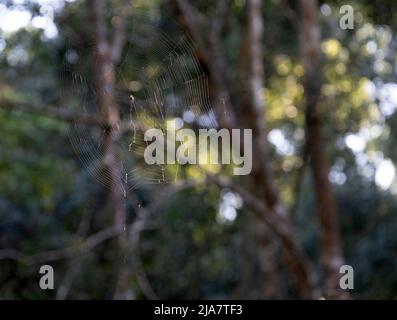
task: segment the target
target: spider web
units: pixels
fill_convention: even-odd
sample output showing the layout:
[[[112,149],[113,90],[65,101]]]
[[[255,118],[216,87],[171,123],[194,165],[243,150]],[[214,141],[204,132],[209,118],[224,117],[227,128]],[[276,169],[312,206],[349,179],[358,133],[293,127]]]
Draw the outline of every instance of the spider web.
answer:
[[[117,83],[114,94],[119,107],[120,117],[120,125],[114,134],[118,136],[116,144],[120,169],[116,176],[119,184],[124,193],[146,184],[167,183],[178,179],[179,164],[147,165],[143,158],[144,151],[148,143],[144,139],[144,133],[140,127],[161,129],[165,134],[167,125],[171,122],[197,129],[201,127],[216,127],[217,124],[209,103],[208,82],[195,54],[190,40],[172,20],[167,19],[167,24],[173,23],[172,34],[165,33],[161,27],[161,21],[156,22],[141,14],[133,14],[130,18],[131,29],[127,34],[127,42],[123,57],[116,71]],[[103,135],[106,130],[100,127],[95,128],[78,122],[72,122],[69,126],[70,141],[84,168],[99,182],[109,188],[115,173],[111,174],[111,168],[103,166],[104,156]],[[61,74],[63,86],[63,95],[66,99],[67,107],[91,117],[99,116],[98,97],[93,82],[89,77],[89,71],[76,71],[72,64],[65,62]],[[87,46],[88,58],[95,51],[94,46]]]

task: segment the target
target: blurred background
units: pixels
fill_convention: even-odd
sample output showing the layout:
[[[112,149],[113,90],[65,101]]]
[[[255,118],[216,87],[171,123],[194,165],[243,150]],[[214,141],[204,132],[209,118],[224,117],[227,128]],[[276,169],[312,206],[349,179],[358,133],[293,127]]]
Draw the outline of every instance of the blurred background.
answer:
[[[91,0],[0,0],[0,299],[219,299],[390,299],[397,298],[397,182],[395,177],[397,117],[397,40],[396,36],[397,2],[390,0],[365,1],[207,0]],[[158,125],[178,121],[191,128],[249,128],[253,130],[253,167],[250,176],[233,176],[230,165],[190,165],[148,168],[142,163],[142,127]],[[41,290],[39,268],[46,263],[54,268],[55,290]],[[354,269],[354,290],[340,289],[340,267],[347,264]]]

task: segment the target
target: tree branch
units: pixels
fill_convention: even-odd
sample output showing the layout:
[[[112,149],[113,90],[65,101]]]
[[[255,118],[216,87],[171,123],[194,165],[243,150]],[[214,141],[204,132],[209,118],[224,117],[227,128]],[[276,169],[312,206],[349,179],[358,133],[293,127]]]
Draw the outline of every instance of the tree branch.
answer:
[[[308,259],[304,254],[299,242],[296,238],[293,224],[285,208],[280,202],[266,163],[266,143],[264,105],[262,97],[263,87],[263,61],[262,40],[263,26],[261,4],[260,0],[248,0],[247,16],[246,55],[244,59],[249,65],[243,70],[247,72],[240,83],[242,85],[246,83],[247,87],[239,89],[240,96],[245,96],[245,100],[240,107],[241,112],[248,120],[242,123],[243,127],[253,128],[253,147],[255,151],[253,162],[253,168],[250,178],[251,192],[241,190],[245,198],[253,207],[259,218],[266,222],[273,231],[279,236],[288,260],[287,264],[291,272],[291,276],[297,285],[300,296],[304,298],[315,298],[316,294],[313,282],[313,278]],[[177,8],[177,13],[181,23],[191,35],[200,61],[208,71],[211,83],[211,96],[220,125],[225,128],[238,128],[243,117],[232,105],[230,94],[224,79],[225,72],[219,68],[223,63],[224,57],[217,52],[213,53],[213,46],[207,47],[200,33],[203,28],[194,18],[192,6],[186,0],[173,0]],[[217,43],[215,49],[220,48]]]
[[[28,265],[32,265],[37,264],[69,258],[79,255],[95,247],[101,243],[109,239],[119,235],[123,230],[120,230],[114,227],[110,227],[100,231],[92,235],[82,242],[72,246],[57,250],[51,250],[31,255],[28,255],[13,249],[4,249],[0,250],[0,260],[16,260],[24,264]]]
[[[44,251],[39,253],[30,255],[11,248],[3,249],[0,250],[0,260],[15,260],[26,265],[33,265],[53,261],[61,260],[75,257],[95,248],[100,244],[125,232],[115,227],[109,227],[98,232],[90,236],[83,241],[62,249]],[[152,224],[148,224],[139,228],[140,231],[148,229],[152,229],[157,226]],[[126,227],[132,230],[138,230],[134,225],[135,222]]]
[[[21,111],[34,114],[41,116],[72,123],[80,124],[95,127],[105,128],[110,127],[110,124],[104,120],[101,116],[81,113],[71,111],[64,107],[46,106],[42,107],[26,102],[13,102],[9,100],[0,99],[0,109],[6,109],[14,111]],[[118,132],[113,132],[116,141],[119,136],[135,130],[144,132],[149,128],[144,125],[132,120],[124,120],[120,122],[120,123]]]
[[[13,102],[9,100],[0,99],[0,108],[14,110],[20,110],[31,113],[52,118],[69,122],[81,123],[81,124],[97,126],[105,126],[107,125],[106,121],[99,116],[73,112],[64,107],[46,106],[44,107],[35,105],[31,103],[23,102]]]

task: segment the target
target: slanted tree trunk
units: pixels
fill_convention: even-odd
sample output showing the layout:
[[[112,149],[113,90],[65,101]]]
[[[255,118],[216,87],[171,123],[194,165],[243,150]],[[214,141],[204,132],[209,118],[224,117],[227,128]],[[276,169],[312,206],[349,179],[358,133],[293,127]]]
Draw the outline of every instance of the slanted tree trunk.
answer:
[[[208,72],[211,84],[210,93],[214,103],[217,116],[221,126],[228,129],[240,127],[252,128],[253,132],[253,169],[249,177],[250,194],[245,199],[256,211],[257,217],[263,221],[279,239],[286,258],[287,266],[299,297],[311,299],[316,297],[312,270],[297,238],[292,221],[279,199],[272,178],[268,169],[268,160],[266,154],[265,106],[262,94],[264,85],[263,80],[263,65],[262,40],[263,26],[261,10],[261,0],[248,0],[247,9],[247,32],[245,36],[247,43],[244,49],[244,54],[241,58],[244,65],[243,72],[240,76],[240,94],[241,98],[239,106],[243,117],[236,117],[236,110],[232,105],[229,93],[223,77],[225,73],[219,67],[225,64],[219,52],[213,52],[217,47],[213,45],[206,47],[206,43],[200,31],[202,26],[198,20],[193,8],[187,0],[173,0],[177,10],[177,15],[181,23],[193,38],[196,51],[200,61]],[[268,241],[262,243],[262,250],[266,250],[264,244],[269,245]],[[228,117],[223,116],[226,108]],[[222,108],[219,107],[221,100],[223,104]],[[259,232],[263,235],[264,229]],[[265,233],[270,235],[270,231]]]
[[[272,214],[276,216],[277,222],[276,229],[280,228],[276,233],[280,238],[283,250],[285,254],[288,269],[299,294],[303,298],[315,298],[315,291],[312,273],[307,260],[296,237],[294,227],[285,209],[282,205],[278,197],[271,173],[268,168],[266,139],[264,85],[263,46],[263,33],[262,0],[248,0],[247,7],[247,26],[244,46],[242,52],[241,80],[242,94],[241,104],[245,115],[245,125],[253,130],[253,169],[251,175],[252,192],[258,196],[270,210]],[[262,230],[262,247],[267,244],[268,250],[272,250],[269,243],[271,230]],[[263,236],[265,231],[268,235],[266,240]],[[273,260],[266,262],[274,264]],[[280,224],[284,224],[281,230]],[[274,270],[274,266],[268,266]]]
[[[326,298],[349,298],[348,293],[339,288],[339,280],[340,276],[339,272],[340,266],[344,264],[344,259],[342,254],[336,198],[328,178],[329,170],[329,165],[326,153],[326,142],[324,138],[322,126],[322,119],[319,101],[321,90],[320,42],[320,30],[318,12],[319,10],[317,0],[300,0],[299,3],[301,13],[300,44],[305,73],[304,80],[304,87],[306,102],[306,143],[313,175],[316,193],[316,206],[319,217],[320,225],[320,261],[324,275],[324,293]]]

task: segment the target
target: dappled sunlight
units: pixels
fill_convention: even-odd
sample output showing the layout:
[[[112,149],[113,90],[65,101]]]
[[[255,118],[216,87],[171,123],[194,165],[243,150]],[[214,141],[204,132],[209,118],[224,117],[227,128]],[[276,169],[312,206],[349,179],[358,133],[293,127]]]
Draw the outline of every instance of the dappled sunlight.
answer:
[[[321,46],[322,50],[327,57],[330,58],[335,58],[340,54],[342,47],[340,43],[337,39],[330,39],[325,41],[324,41]]]
[[[345,138],[345,142],[346,144],[353,152],[358,153],[363,152],[366,146],[366,143],[364,139],[358,135],[354,134],[348,134]]]
[[[283,133],[280,129],[272,129],[268,134],[268,138],[269,142],[275,146],[278,153],[282,155],[292,155],[294,152],[294,147],[288,139],[286,139]]]
[[[0,265],[0,299],[326,299],[396,298],[397,209],[397,36],[395,30],[397,6],[393,1],[281,1],[235,0],[230,1],[184,0],[0,0]],[[54,268],[56,282],[53,291],[46,291],[38,285],[38,266],[48,264]],[[352,269],[354,281],[347,287],[341,281],[342,271]]]
[[[390,187],[394,180],[395,174],[395,167],[393,163],[390,159],[386,159],[381,161],[378,165],[376,169],[375,178],[375,182],[377,186],[384,190],[386,190]]]
[[[237,217],[237,210],[242,208],[243,204],[243,200],[240,195],[234,192],[228,191],[222,193],[217,219],[219,223],[230,223],[234,221]]]
[[[0,3],[0,29],[6,34],[13,33],[24,27],[28,26],[31,20],[31,14],[30,12],[20,8],[10,10],[4,5]]]

